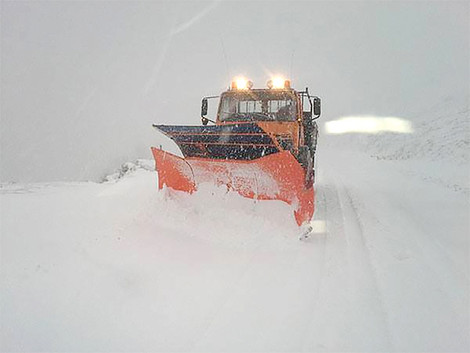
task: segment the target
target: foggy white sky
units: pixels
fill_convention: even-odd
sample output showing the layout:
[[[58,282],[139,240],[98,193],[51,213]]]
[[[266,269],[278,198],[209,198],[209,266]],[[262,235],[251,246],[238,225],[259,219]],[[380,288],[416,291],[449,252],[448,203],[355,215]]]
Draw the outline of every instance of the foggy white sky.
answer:
[[[199,124],[200,97],[219,93],[227,87],[232,76],[243,74],[254,81],[255,86],[264,87],[272,72],[292,77],[293,87],[304,88],[307,84],[313,93],[323,98],[323,121],[347,115],[397,116],[412,119],[416,113],[433,106],[439,101],[451,98],[459,104],[468,104],[469,86],[469,6],[467,2],[137,2],[83,2],[16,2],[2,1],[1,7],[1,181],[97,180],[124,162],[138,158],[151,158],[149,146],[161,143],[161,136],[151,128],[151,123]]]

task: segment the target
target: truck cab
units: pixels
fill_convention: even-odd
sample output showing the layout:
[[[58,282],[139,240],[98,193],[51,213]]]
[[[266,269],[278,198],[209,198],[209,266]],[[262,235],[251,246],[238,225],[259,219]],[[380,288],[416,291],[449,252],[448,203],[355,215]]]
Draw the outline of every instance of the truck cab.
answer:
[[[304,92],[291,89],[289,80],[275,79],[269,81],[266,89],[253,89],[250,81],[238,78],[228,89],[219,96],[203,98],[201,112],[202,125],[176,125],[154,124],[155,128],[169,137],[177,144],[184,158],[154,147],[152,149],[159,178],[158,185],[159,189],[166,187],[176,190],[192,193],[197,190],[200,184],[211,183],[218,186],[225,185],[227,189],[236,191],[242,196],[259,200],[280,200],[293,206],[295,221],[300,226],[311,220],[314,212],[314,178],[315,174],[314,161],[317,137],[317,125],[315,121],[320,115],[320,98],[310,96],[307,87]],[[208,101],[212,98],[221,98],[213,121],[207,117],[208,109]]]
[[[320,99],[309,94],[308,88],[303,91],[297,91],[290,87],[290,80],[276,79],[268,81],[266,89],[253,89],[250,81],[242,79],[233,81],[229,89],[218,96],[203,98],[202,103],[201,118],[204,126],[211,122],[217,125],[228,125],[250,123],[255,123],[269,135],[278,145],[280,149],[290,151],[299,161],[303,165],[313,162],[316,145],[318,130],[315,120],[320,116]],[[220,98],[217,114],[215,121],[207,119],[208,100],[212,98]]]

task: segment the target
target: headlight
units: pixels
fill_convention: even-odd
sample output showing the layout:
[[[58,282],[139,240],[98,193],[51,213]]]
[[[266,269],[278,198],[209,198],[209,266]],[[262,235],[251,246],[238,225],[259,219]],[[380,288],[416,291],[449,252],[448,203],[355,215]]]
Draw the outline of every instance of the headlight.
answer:
[[[237,78],[232,81],[231,89],[241,90],[245,90],[250,89],[253,87],[253,82],[248,80],[244,78]]]
[[[275,89],[290,88],[290,81],[285,79],[281,77],[275,77],[267,82],[267,87],[270,89]]]

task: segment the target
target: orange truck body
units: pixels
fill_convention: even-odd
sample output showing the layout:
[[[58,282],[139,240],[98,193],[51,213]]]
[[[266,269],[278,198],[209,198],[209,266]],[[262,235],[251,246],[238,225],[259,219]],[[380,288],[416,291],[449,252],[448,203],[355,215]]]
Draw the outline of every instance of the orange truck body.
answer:
[[[196,193],[200,184],[209,183],[236,192],[244,197],[259,200],[280,200],[292,206],[295,220],[299,226],[310,221],[314,214],[313,153],[307,152],[312,160],[302,159],[301,151],[307,139],[305,133],[306,125],[302,122],[305,118],[302,109],[301,95],[290,88],[286,91],[294,101],[295,109],[288,121],[279,121],[274,112],[263,116],[256,112],[248,119],[233,119],[226,121],[221,120],[221,103],[214,126],[191,126],[153,125],[159,130],[175,141],[182,151],[184,158],[180,157],[158,148],[151,148],[155,160],[159,189],[168,188],[189,193]],[[230,94],[230,90],[222,94],[222,98]],[[266,90],[255,90],[264,95]],[[263,119],[255,119],[259,114]]]

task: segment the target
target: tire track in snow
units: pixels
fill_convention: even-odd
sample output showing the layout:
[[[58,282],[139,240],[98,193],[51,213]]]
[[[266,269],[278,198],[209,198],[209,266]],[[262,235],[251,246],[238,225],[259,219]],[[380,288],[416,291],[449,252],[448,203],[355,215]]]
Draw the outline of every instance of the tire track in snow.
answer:
[[[349,303],[345,297],[345,285],[349,279],[345,272],[348,267],[348,257],[345,256],[347,247],[341,208],[336,187],[327,176],[323,185],[323,189],[325,201],[325,211],[324,215],[327,226],[327,230],[324,251],[323,269],[324,274],[315,305],[315,310],[311,312],[312,316],[302,346],[302,351],[346,351],[351,350],[351,345],[346,342],[350,340],[348,334],[349,322],[343,317]]]
[[[370,251],[365,238],[362,224],[351,194],[346,187],[342,184],[342,192],[339,193],[339,200],[342,206],[345,223],[346,235],[348,239],[350,260],[351,265],[357,267],[357,273],[352,276],[355,280],[356,285],[362,287],[360,293],[355,293],[362,297],[367,297],[367,307],[371,310],[370,314],[378,314],[374,321],[376,322],[377,334],[383,336],[380,338],[382,350],[385,346],[387,351],[393,351],[393,341],[389,324],[388,315],[383,302],[383,297],[378,283],[376,270],[370,256]]]
[[[328,213],[328,206],[326,194],[327,192],[327,186],[322,185],[316,188],[317,200],[321,198],[321,202],[316,202],[315,208],[314,220],[319,220],[324,222],[325,233],[323,234],[313,235],[310,241],[315,240],[315,242],[321,246],[321,258],[317,261],[320,265],[320,275],[317,280],[317,286],[312,294],[313,300],[308,311],[310,314],[310,318],[303,331],[301,345],[299,351],[305,351],[307,346],[314,322],[318,319],[318,311],[320,303],[320,296],[324,284],[326,260],[326,253],[327,239],[329,227],[328,220],[329,220]]]
[[[308,336],[303,346],[303,351],[393,351],[393,341],[390,332],[387,313],[382,302],[382,297],[363,231],[359,215],[355,209],[353,198],[333,167],[329,165],[324,167],[328,172],[325,177],[326,218],[328,226],[327,231],[324,266],[326,275],[320,290],[316,312],[312,313],[312,318]]]
[[[336,187],[338,199],[341,208],[344,225],[344,235],[347,242],[347,248],[349,280],[349,291],[350,299],[363,309],[362,315],[357,318],[362,321],[363,328],[365,332],[372,333],[375,340],[371,340],[372,350],[376,351],[380,350],[393,351],[393,342],[387,312],[383,303],[383,297],[378,283],[376,270],[372,261],[369,248],[364,235],[364,231],[361,220],[354,203],[353,198],[348,188],[342,180],[341,173],[335,171],[335,167],[329,166],[332,172],[331,177]]]

